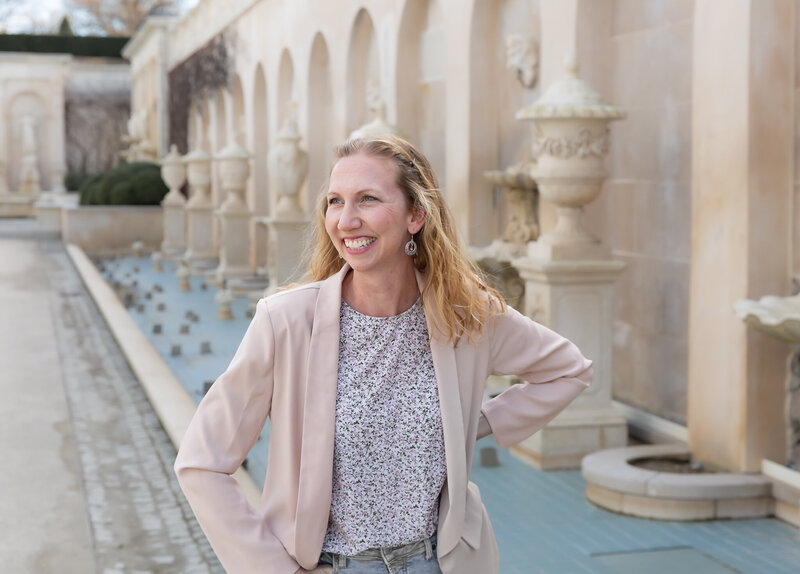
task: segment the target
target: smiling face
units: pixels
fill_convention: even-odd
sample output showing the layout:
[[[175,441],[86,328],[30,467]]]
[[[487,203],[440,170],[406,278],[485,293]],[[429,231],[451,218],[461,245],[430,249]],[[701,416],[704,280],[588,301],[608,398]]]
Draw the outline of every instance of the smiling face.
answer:
[[[391,275],[408,266],[413,266],[413,262],[404,252],[404,246],[411,236],[420,230],[425,218],[420,212],[412,212],[405,195],[397,183],[397,168],[391,159],[361,153],[339,159],[331,172],[327,198],[327,210],[325,214],[325,228],[334,246],[355,272],[385,273]]]

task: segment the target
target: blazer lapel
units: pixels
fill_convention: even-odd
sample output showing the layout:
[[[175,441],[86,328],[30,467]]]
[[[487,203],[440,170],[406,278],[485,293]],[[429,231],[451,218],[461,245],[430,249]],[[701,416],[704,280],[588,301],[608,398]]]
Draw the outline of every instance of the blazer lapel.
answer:
[[[339,343],[339,321],[341,302],[341,283],[349,268],[346,264],[340,272],[322,282],[316,304],[308,359],[299,482],[295,537],[295,545],[298,562],[306,569],[313,569],[317,562],[327,528],[331,501]]]
[[[446,483],[442,495],[448,499],[442,502],[440,508],[447,512],[440,513],[440,525],[438,535],[438,553],[442,555],[447,554],[457,545],[464,522],[464,515],[467,478],[464,425],[454,345],[446,341],[442,335],[434,332],[428,316],[428,329],[431,336],[431,350],[437,382],[443,429],[447,475]],[[424,294],[424,276],[418,272],[417,279],[420,292]]]

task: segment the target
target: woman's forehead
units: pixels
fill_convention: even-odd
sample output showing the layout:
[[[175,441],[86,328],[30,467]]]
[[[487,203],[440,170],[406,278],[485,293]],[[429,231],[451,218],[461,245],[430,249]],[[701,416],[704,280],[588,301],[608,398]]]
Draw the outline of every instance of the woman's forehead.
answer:
[[[331,172],[329,191],[348,190],[354,187],[368,187],[377,186],[374,188],[396,187],[397,177],[397,168],[392,159],[360,153],[339,159],[334,166]]]

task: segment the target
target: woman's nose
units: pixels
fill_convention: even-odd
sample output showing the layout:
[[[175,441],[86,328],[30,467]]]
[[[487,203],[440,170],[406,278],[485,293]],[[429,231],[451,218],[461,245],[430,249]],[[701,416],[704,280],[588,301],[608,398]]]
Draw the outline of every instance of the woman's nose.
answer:
[[[349,230],[356,229],[361,226],[361,221],[356,211],[355,207],[350,204],[346,203],[341,210],[338,226],[339,230]]]

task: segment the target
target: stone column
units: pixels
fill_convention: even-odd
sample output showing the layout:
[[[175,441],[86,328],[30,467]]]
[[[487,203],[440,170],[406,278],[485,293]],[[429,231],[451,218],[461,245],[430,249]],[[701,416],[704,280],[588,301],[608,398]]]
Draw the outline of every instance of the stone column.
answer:
[[[172,259],[179,257],[186,248],[186,200],[180,190],[186,180],[186,169],[183,160],[180,156],[176,145],[172,145],[170,152],[162,161],[161,174],[162,178],[170,190],[160,203],[163,209],[164,238],[161,246],[161,250],[165,257]]]
[[[692,120],[692,237],[689,326],[688,419],[689,448],[698,460],[730,471],[757,472],[764,457],[781,462],[786,450],[784,406],[787,346],[763,334],[748,330],[732,311],[735,301],[790,293],[791,199],[794,154],[795,2],[788,0],[699,0],[695,3]]]
[[[294,278],[302,262],[305,235],[309,220],[298,203],[297,195],[308,173],[308,153],[298,145],[301,138],[294,118],[290,117],[281,129],[268,156],[268,164],[270,176],[270,186],[278,200],[273,215],[262,219],[268,228],[268,251],[267,270],[270,287],[266,290],[267,295]]]
[[[214,267],[216,258],[213,247],[213,206],[210,195],[211,174],[211,156],[200,148],[183,157],[187,167],[187,177],[190,188],[190,198],[186,205],[187,227],[187,250],[183,258],[195,272],[201,273]]]
[[[544,429],[514,448],[538,467],[547,470],[579,467],[582,457],[599,449],[624,446],[627,442],[626,420],[613,407],[611,398],[612,376],[612,334],[614,283],[625,264],[611,259],[610,250],[584,230],[580,221],[582,207],[597,198],[605,175],[603,160],[608,148],[608,121],[623,117],[622,112],[606,103],[585,83],[577,77],[577,63],[568,63],[565,77],[554,83],[538,101],[518,113],[518,119],[534,121],[536,163],[530,173],[538,185],[541,199],[553,205],[558,218],[552,229],[528,245],[527,255],[513,262],[526,282],[524,310],[527,315],[548,326],[576,343],[587,357],[594,361],[595,377],[593,385]]]
[[[249,162],[250,154],[243,148],[234,142],[221,151],[216,158],[218,164],[222,188],[227,194],[224,201],[216,213],[220,223],[220,264],[216,272],[217,283],[221,284],[225,280],[235,277],[252,276],[254,272],[250,265],[250,223],[252,214],[244,198],[245,191],[250,172]]]

